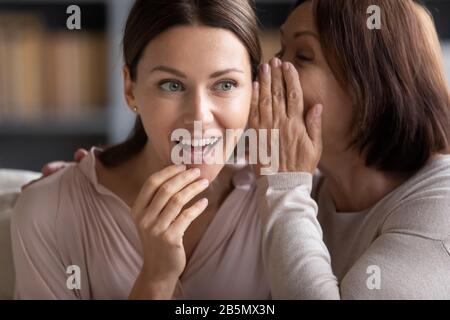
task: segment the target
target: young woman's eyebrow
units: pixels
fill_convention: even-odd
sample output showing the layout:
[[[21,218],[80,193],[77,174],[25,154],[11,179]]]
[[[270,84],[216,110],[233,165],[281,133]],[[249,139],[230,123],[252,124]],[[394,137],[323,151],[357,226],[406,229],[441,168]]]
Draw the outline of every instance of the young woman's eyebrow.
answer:
[[[170,67],[164,66],[156,66],[149,72],[152,73],[158,71],[170,73],[182,78],[188,78],[185,74],[178,70]],[[241,70],[236,68],[230,68],[222,70],[212,73],[209,78],[216,78],[228,73],[233,72],[243,73],[245,72]]]
[[[241,70],[236,68],[229,68],[227,69],[215,72],[209,76],[211,77],[209,78],[216,78],[224,75],[228,73],[233,72],[243,73],[245,72]]]
[[[158,71],[164,72],[171,73],[179,77],[183,78],[187,78],[187,76],[183,73],[180,71],[170,67],[160,65],[160,66],[155,67],[149,72],[152,73]]]

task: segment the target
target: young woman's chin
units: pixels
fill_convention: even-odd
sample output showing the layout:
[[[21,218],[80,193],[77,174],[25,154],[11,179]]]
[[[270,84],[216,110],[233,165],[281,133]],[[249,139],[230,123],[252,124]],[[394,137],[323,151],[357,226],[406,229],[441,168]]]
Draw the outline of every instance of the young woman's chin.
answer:
[[[207,179],[211,182],[215,180],[219,174],[220,172],[224,167],[224,165],[212,164],[191,164],[186,166],[188,169],[197,168],[201,170],[201,173],[200,178]]]

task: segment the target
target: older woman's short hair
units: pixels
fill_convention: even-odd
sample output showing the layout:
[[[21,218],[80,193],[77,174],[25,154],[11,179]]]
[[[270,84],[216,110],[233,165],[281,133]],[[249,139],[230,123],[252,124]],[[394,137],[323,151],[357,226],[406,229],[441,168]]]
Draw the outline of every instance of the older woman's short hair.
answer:
[[[312,2],[316,25],[320,35],[322,48],[333,72],[341,84],[353,97],[356,111],[353,130],[353,139],[348,148],[356,148],[365,157],[366,165],[385,171],[401,173],[412,173],[421,168],[432,155],[439,152],[448,151],[450,134],[450,97],[442,65],[438,38],[431,17],[423,7],[410,0],[309,0]],[[367,8],[372,5],[379,6],[381,14],[381,29],[372,29],[367,28]],[[302,0],[297,5],[307,2]]]

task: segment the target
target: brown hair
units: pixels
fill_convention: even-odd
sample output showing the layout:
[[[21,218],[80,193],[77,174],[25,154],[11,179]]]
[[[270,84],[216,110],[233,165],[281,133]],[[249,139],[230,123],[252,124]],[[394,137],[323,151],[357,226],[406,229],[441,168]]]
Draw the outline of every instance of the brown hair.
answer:
[[[413,173],[422,167],[434,153],[448,151],[450,134],[450,97],[436,43],[437,35],[430,16],[423,7],[410,0],[312,0],[313,11],[323,50],[330,66],[343,87],[353,93],[357,108],[353,130],[354,138],[349,147],[354,147],[365,156],[366,165],[385,171],[401,173]],[[378,5],[381,10],[381,29],[370,30],[367,26],[367,8],[372,5]],[[307,1],[302,0],[297,2],[296,7]]]
[[[256,16],[250,0],[173,0],[169,1],[153,0],[137,0],[132,7],[127,20],[123,38],[123,52],[125,64],[129,69],[132,80],[136,80],[138,63],[145,48],[150,41],[161,33],[175,26],[200,24],[201,25],[229,30],[235,34],[247,49],[251,62],[253,79],[255,79],[261,58],[261,49],[258,37],[258,26]],[[117,166],[131,158],[142,150],[146,144],[148,139],[139,115],[130,136],[123,142],[106,149],[98,156],[104,165],[110,167]]]

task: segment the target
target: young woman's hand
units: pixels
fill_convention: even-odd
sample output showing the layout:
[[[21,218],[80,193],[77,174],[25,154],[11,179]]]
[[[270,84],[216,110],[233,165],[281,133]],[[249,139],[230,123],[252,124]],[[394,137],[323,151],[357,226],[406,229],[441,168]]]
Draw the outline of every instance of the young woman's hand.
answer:
[[[59,161],[55,161],[47,164],[43,166],[41,170],[42,176],[41,178],[34,180],[33,180],[26,184],[21,187],[22,191],[34,183],[46,177],[51,175],[56,172],[70,165],[70,162]],[[88,153],[89,152],[84,149],[79,148],[75,153],[74,156],[74,161],[77,163],[81,162],[81,161]]]
[[[319,104],[313,107],[304,116],[304,108],[303,93],[299,78],[298,72],[292,64],[287,62],[282,63],[278,58],[273,58],[270,64],[265,64],[260,68],[259,81],[254,84],[252,104],[249,123],[252,128],[259,129],[279,129],[279,172],[307,172],[313,174],[318,165],[322,150],[321,117],[323,107]],[[260,174],[261,165],[257,165],[257,174]],[[275,149],[268,152],[276,152]]]
[[[129,299],[171,299],[179,278],[186,265],[186,255],[183,243],[183,235],[191,223],[206,209],[208,202],[206,198],[199,200],[190,207],[184,208],[192,199],[206,189],[209,183],[206,179],[198,180],[200,173],[199,169],[186,170],[186,166],[170,166],[151,176],[142,188],[132,208],[131,213],[138,230],[143,250],[143,266],[130,295]]]

